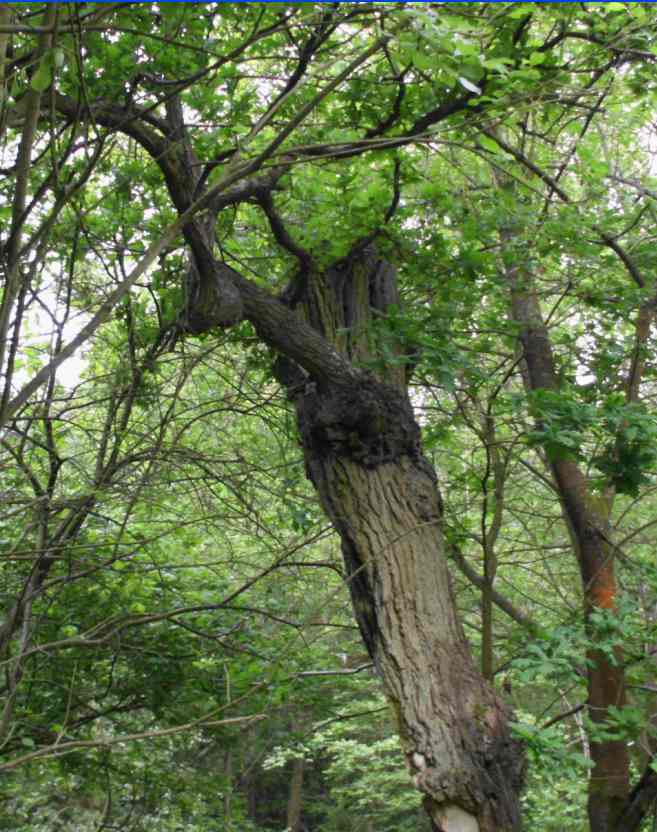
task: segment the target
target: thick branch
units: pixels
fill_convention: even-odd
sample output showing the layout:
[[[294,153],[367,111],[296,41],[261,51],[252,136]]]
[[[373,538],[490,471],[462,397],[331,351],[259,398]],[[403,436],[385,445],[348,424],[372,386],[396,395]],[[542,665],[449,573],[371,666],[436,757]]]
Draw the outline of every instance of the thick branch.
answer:
[[[231,269],[231,277],[234,284],[240,291],[244,305],[245,317],[252,322],[261,338],[268,344],[304,368],[315,381],[347,387],[361,383],[366,376],[357,370],[315,329],[304,322],[295,313],[265,290],[250,282],[238,273]]]

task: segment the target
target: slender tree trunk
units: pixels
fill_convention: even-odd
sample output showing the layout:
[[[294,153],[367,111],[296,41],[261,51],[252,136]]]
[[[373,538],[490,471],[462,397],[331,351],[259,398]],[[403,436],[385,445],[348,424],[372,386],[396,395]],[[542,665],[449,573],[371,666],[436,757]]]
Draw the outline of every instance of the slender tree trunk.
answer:
[[[504,494],[506,474],[506,467],[502,459],[497,441],[494,419],[490,410],[482,416],[481,435],[485,445],[487,458],[486,471],[482,484],[484,497],[482,520],[482,535],[484,562],[484,571],[482,591],[482,675],[492,683],[494,675],[494,631],[493,602],[494,584],[497,572],[496,544],[502,525],[504,505]],[[490,504],[489,486],[491,478],[493,485],[493,505],[491,523],[487,523]]]
[[[561,501],[563,512],[571,534],[581,573],[584,601],[584,612],[591,645],[587,653],[588,713],[593,726],[601,732],[609,730],[610,708],[621,708],[626,703],[623,658],[619,648],[615,648],[612,655],[596,646],[598,635],[592,623],[592,614],[599,610],[616,610],[617,590],[614,568],[614,547],[610,544],[608,523],[609,507],[604,498],[596,499],[590,492],[585,476],[575,462],[564,457],[557,457],[550,464]],[[529,274],[518,266],[506,270],[510,285],[512,318],[519,327],[519,336],[527,369],[526,380],[530,391],[546,390],[557,391],[559,386],[549,334],[541,315],[539,302]],[[599,739],[594,735],[591,740],[591,757],[593,765],[589,782],[588,814],[591,832],[617,832],[616,821],[627,799],[629,788],[629,756],[626,742],[621,739]],[[513,237],[507,237],[507,243],[513,246]]]
[[[371,367],[358,386],[316,381],[288,363],[280,371],[296,407],[308,474],[340,536],[354,609],[365,644],[374,661],[396,719],[407,762],[435,828],[441,832],[501,832],[519,829],[518,795],[523,771],[523,755],[509,734],[507,709],[476,669],[456,613],[441,537],[441,503],[434,471],[421,453],[418,430],[406,392],[406,371],[401,350],[388,339],[384,351],[376,336],[376,324],[390,303],[398,303],[395,271],[368,249],[323,274],[310,274],[305,299],[307,321],[355,365]],[[381,363],[382,354],[399,359]]]
[[[293,760],[287,809],[287,829],[291,832],[301,832],[302,828],[301,822],[302,808],[303,787],[305,763],[304,759],[301,757]]]
[[[488,681],[492,682],[494,674],[494,661],[493,602],[492,597],[493,583],[486,573],[485,569],[484,585],[482,591],[481,603],[482,603],[482,629],[481,662],[482,674]]]
[[[232,824],[232,803],[233,781],[233,753],[230,749],[225,752],[223,760],[223,772],[225,784],[225,791],[223,799],[223,819],[225,829],[230,829]]]

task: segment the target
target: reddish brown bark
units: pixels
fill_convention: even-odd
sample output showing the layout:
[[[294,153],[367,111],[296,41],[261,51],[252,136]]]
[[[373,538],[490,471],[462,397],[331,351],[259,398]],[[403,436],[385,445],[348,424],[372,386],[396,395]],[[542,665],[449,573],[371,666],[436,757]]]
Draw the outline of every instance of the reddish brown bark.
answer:
[[[597,632],[592,623],[592,613],[598,610],[616,611],[617,589],[614,565],[614,549],[608,538],[609,502],[591,495],[585,475],[574,461],[563,456],[556,456],[550,463],[578,560],[582,580],[585,618],[592,645],[587,654],[588,713],[594,728],[610,732],[610,709],[626,703],[623,658],[619,648],[615,649],[611,658],[605,650],[596,648]],[[519,327],[519,335],[526,367],[525,381],[530,391],[547,390],[558,391],[560,387],[555,367],[549,332],[542,319],[539,302],[530,275],[517,266],[507,269],[511,292],[511,311],[513,320]],[[594,732],[590,745],[593,766],[589,783],[588,813],[591,832],[615,832],[617,819],[629,792],[629,755],[624,739],[597,739]]]

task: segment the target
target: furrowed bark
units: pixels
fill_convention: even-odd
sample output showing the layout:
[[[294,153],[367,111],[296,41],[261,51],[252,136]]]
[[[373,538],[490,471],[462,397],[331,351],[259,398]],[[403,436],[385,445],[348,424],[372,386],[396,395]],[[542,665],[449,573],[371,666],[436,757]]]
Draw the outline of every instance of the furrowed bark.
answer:
[[[522,782],[523,758],[519,746],[509,737],[508,710],[477,671],[456,614],[441,536],[441,504],[434,471],[421,453],[419,432],[406,391],[403,349],[388,340],[386,355],[397,354],[398,362],[381,362],[376,325],[390,303],[398,302],[394,270],[369,249],[356,258],[310,278],[304,305],[307,321],[353,365],[365,367],[349,385],[295,368],[283,374],[297,411],[308,475],[340,536],[355,614],[365,643],[380,676],[397,723],[406,760],[436,830],[443,832],[498,832],[520,828],[517,797]]]

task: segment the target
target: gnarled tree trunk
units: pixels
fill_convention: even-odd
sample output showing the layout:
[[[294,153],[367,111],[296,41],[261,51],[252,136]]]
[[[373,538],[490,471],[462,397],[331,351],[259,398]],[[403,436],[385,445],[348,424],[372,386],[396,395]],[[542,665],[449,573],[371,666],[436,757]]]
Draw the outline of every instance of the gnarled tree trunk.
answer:
[[[509,736],[507,709],[476,670],[455,609],[441,536],[441,503],[434,471],[420,451],[419,432],[406,391],[406,369],[401,351],[388,342],[386,351],[377,349],[377,323],[389,304],[398,302],[395,270],[368,248],[326,272],[309,274],[303,303],[307,321],[355,367],[362,367],[357,384],[327,381],[288,364],[283,375],[297,411],[307,470],[325,509],[340,535],[354,609],[364,640],[376,666],[396,718],[406,760],[436,830],[443,832],[497,832],[519,828],[517,797],[522,778],[523,760],[519,747]],[[385,362],[383,354],[400,359]]]

